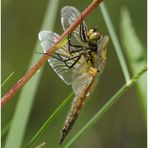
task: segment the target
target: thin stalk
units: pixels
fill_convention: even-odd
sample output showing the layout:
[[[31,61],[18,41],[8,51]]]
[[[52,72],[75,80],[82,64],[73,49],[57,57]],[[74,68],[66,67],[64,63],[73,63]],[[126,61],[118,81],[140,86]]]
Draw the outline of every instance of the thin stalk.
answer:
[[[102,3],[100,6],[102,14],[104,19],[110,35],[111,37],[111,39],[115,48],[115,50],[117,54],[122,70],[127,84],[130,80],[130,76],[129,74],[127,65],[122,51],[121,47],[119,43],[119,41],[116,34],[115,30],[112,23],[111,18],[109,15],[109,13],[105,5],[105,3]]]
[[[1,132],[1,137],[5,136],[8,131],[9,131],[11,123],[11,121],[10,121],[6,124],[5,125],[2,129]]]
[[[31,148],[32,146],[39,138],[43,133],[49,126],[54,120],[64,107],[73,96],[73,93],[71,93],[71,94],[67,96],[64,100],[56,109],[49,117],[45,123],[43,125],[36,133],[31,140],[28,146],[28,148]]]
[[[13,75],[15,72],[12,72],[4,81],[1,85],[2,88],[6,83]]]
[[[89,128],[95,124],[104,114],[105,113],[110,109],[115,102],[117,102],[120,97],[121,96],[133,85],[144,72],[146,72],[147,68],[146,66],[144,67],[143,68],[143,69],[130,80],[128,84],[124,84],[117,92],[117,94],[116,92],[110,100],[109,98],[109,101],[94,115],[84,126],[68,143],[63,147],[66,148],[70,147],[73,142],[83,133]]]
[[[52,55],[57,49],[57,45],[69,34],[79,25],[82,19],[83,19],[95,9],[102,1],[103,0],[93,0],[90,5],[86,8],[80,16],[68,27],[58,39],[56,43],[50,48],[48,49],[47,54],[43,54],[43,55],[39,60],[25,75],[10,89],[3,97],[1,103],[2,106],[15,95],[18,91],[19,90],[28,82],[30,78],[32,78],[35,73],[39,70],[48,59],[50,55]]]

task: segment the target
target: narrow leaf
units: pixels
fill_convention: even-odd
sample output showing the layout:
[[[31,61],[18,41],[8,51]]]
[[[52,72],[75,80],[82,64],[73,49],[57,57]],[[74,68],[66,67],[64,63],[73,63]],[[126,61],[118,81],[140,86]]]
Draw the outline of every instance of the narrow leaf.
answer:
[[[141,68],[142,67],[146,64],[146,51],[143,46],[138,36],[137,35],[135,29],[134,31],[134,26],[132,25],[132,21],[127,8],[123,8],[121,11],[121,25],[120,23],[121,29],[121,33],[123,46],[125,47],[124,49],[129,62],[129,65],[131,69],[133,74],[137,73]],[[146,118],[146,111],[147,113],[146,106],[146,97],[147,93],[146,84],[146,72],[137,82],[136,84],[139,96],[139,98],[144,115],[145,120]]]

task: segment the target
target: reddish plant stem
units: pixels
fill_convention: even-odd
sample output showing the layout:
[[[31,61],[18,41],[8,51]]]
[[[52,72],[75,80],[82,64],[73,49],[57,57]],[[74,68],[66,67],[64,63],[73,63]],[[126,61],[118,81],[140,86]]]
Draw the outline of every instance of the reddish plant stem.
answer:
[[[84,10],[81,16],[80,16],[68,27],[58,39],[56,43],[50,48],[48,49],[47,54],[44,54],[40,59],[26,74],[13,86],[12,87],[2,98],[1,102],[1,106],[2,106],[14,96],[18,91],[20,89],[24,86],[27,82],[41,67],[48,59],[50,54],[51,56],[57,49],[56,47],[59,42],[62,41],[62,40],[65,36],[69,34],[80,24],[81,20],[85,18],[88,14],[90,14],[92,10],[96,8],[103,0],[93,0],[91,4]]]

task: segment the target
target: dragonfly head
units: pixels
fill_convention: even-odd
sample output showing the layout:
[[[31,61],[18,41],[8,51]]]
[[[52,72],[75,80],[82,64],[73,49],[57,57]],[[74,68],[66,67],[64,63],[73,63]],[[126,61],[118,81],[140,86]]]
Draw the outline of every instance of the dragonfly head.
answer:
[[[100,40],[102,36],[96,29],[92,28],[93,29],[89,29],[86,33],[86,37],[87,41],[91,43],[92,44],[96,44],[98,40]]]

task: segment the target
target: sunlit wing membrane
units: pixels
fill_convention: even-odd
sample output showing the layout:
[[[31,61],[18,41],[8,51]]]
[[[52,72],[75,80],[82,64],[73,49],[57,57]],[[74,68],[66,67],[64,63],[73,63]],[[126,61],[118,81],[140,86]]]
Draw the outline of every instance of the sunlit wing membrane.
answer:
[[[70,6],[66,6],[62,8],[61,13],[61,23],[64,30],[66,30],[78,17],[82,14],[75,8]],[[74,31],[73,33],[78,42],[82,42],[80,38],[80,24]],[[83,25],[86,30],[87,28],[85,21],[83,21]]]
[[[82,92],[85,92],[86,88],[89,86],[93,79],[93,76],[88,73],[84,73],[81,75],[78,76],[80,77],[76,77],[72,84],[73,90],[75,92],[76,96],[78,96],[84,93]]]
[[[78,68],[81,63],[83,62],[81,58],[76,64],[75,64],[73,68],[70,69],[65,65],[66,64],[58,59],[59,58],[57,54],[58,53],[61,57],[63,59],[67,59],[75,56],[79,54],[80,53],[76,53],[70,54],[68,50],[68,46],[67,44],[63,46],[57,50],[53,56],[48,59],[48,61],[51,66],[54,70],[59,76],[66,84],[71,85],[72,79],[72,72],[73,70]],[[45,53],[46,53],[46,52],[55,42],[59,36],[59,35],[54,32],[48,31],[41,31],[39,34],[39,39],[41,42],[41,46],[42,46]],[[67,65],[71,65],[74,61],[76,59],[72,59],[72,60],[67,61]]]
[[[106,52],[109,40],[109,38],[107,35],[105,36],[97,42],[97,48],[98,46],[97,51],[95,61],[94,67],[96,67],[101,70],[103,71],[105,63],[106,63]],[[102,50],[103,49],[105,50]]]
[[[71,84],[71,70],[67,67],[66,66],[63,62],[55,58],[51,57],[48,60],[49,63],[54,70],[65,83],[69,85]],[[49,31],[41,31],[39,34],[39,39],[41,42],[41,46],[42,46],[45,53],[46,53],[46,52],[55,42],[59,36],[59,35],[53,32]],[[62,48],[58,49],[59,50],[55,53],[58,53],[64,55],[66,56],[64,58],[70,57],[70,56],[67,51],[67,45],[64,45]],[[56,56],[58,55],[53,54]]]

